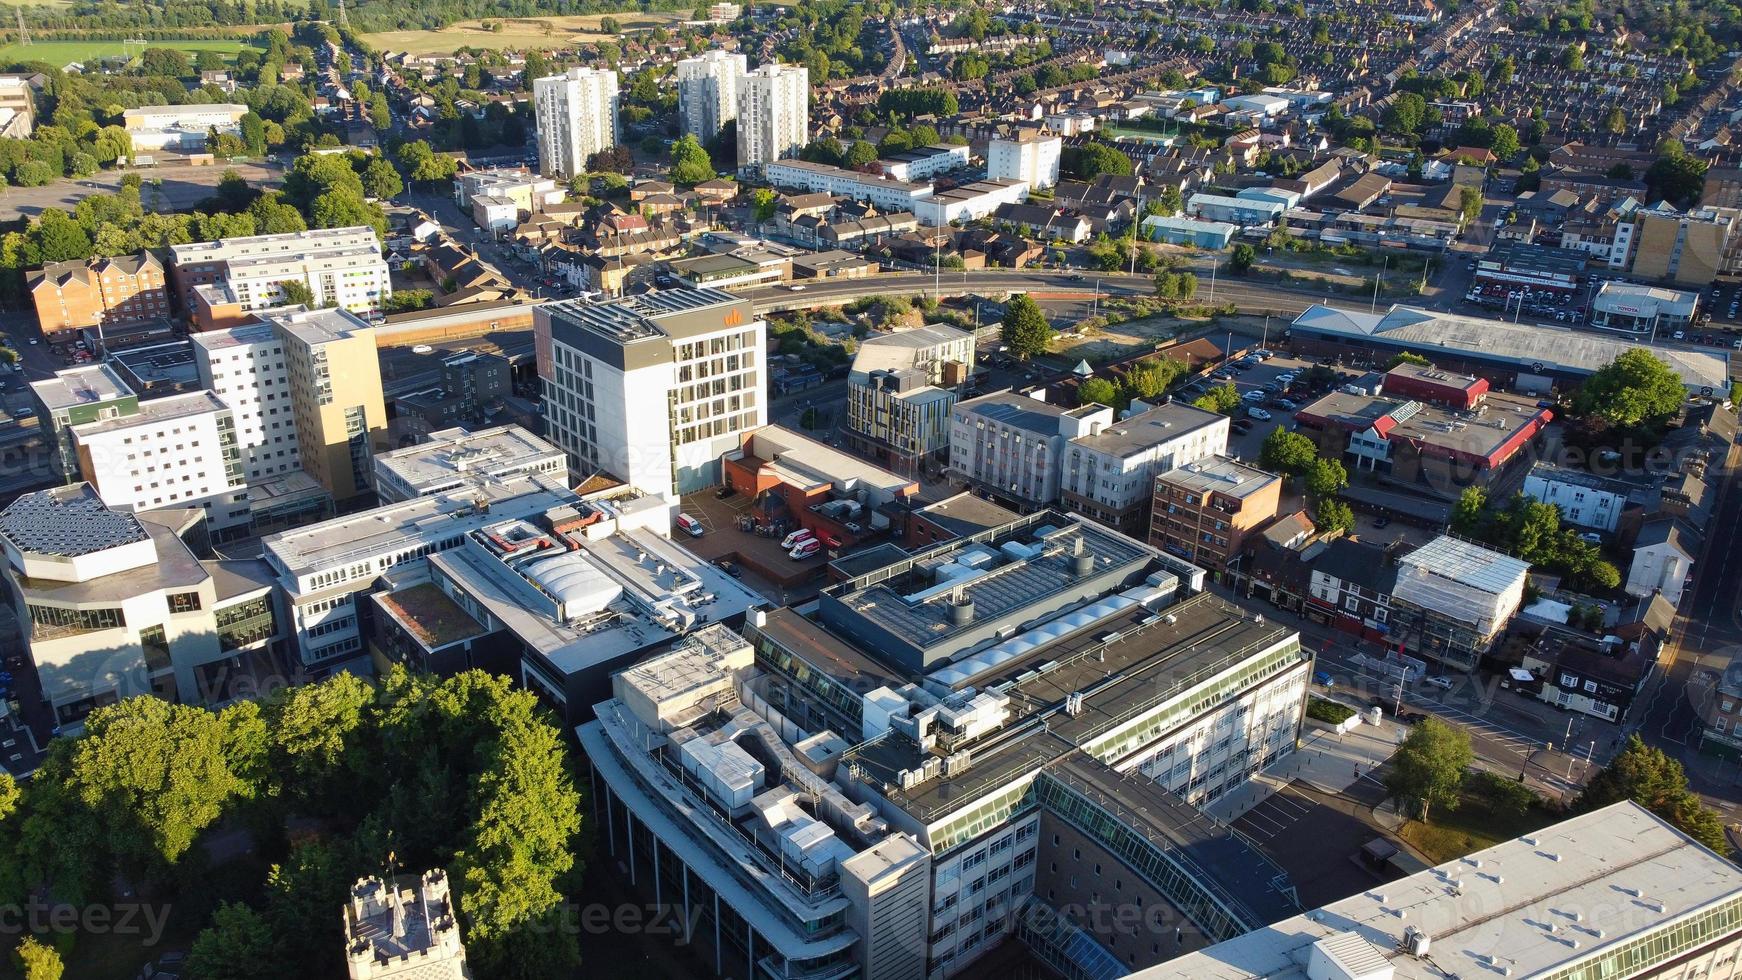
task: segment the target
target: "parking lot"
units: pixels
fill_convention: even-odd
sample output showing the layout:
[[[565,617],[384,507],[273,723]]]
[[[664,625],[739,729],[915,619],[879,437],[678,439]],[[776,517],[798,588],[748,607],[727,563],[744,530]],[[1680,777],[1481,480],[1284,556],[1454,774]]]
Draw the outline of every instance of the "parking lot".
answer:
[[[1232,384],[1242,397],[1242,407],[1234,413],[1234,427],[1229,439],[1229,453],[1248,461],[1257,461],[1264,441],[1277,427],[1291,425],[1294,411],[1329,389],[1330,385],[1307,388],[1302,377],[1313,363],[1277,353],[1269,357],[1239,359],[1182,389],[1178,396],[1187,401],[1193,400],[1211,385]],[[1345,371],[1340,373],[1343,380],[1353,380],[1359,373]]]
[[[736,572],[745,585],[781,604],[808,600],[823,580],[827,557],[822,553],[795,561],[781,545],[781,538],[740,529],[740,520],[749,514],[753,501],[740,493],[721,499],[713,489],[684,496],[681,511],[696,520],[703,530],[700,536],[682,538],[683,545],[701,558]]]

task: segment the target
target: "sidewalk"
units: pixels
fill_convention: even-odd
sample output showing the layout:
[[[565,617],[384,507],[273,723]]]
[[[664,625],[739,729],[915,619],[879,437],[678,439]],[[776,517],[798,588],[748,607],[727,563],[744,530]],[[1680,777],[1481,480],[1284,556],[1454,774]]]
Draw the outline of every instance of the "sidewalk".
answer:
[[[1219,821],[1231,823],[1290,783],[1297,780],[1327,795],[1340,795],[1391,757],[1408,729],[1387,717],[1376,727],[1364,723],[1341,736],[1331,729],[1308,728],[1296,751],[1256,775],[1238,790],[1219,799],[1206,808],[1206,812]]]

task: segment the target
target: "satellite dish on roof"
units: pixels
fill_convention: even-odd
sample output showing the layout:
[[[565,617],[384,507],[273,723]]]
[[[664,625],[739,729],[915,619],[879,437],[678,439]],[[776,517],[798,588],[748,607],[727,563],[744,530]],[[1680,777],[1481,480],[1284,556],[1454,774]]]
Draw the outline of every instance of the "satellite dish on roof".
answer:
[[[1080,378],[1087,378],[1093,375],[1093,368],[1087,363],[1086,359],[1082,359],[1073,370],[1073,374]]]

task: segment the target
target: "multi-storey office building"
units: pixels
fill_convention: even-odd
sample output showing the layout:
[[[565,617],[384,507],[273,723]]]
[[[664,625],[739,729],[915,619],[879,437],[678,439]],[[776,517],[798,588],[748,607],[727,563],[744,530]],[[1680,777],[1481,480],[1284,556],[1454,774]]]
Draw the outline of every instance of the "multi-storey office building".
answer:
[[[372,456],[387,449],[386,416],[374,330],[356,316],[342,309],[307,310],[293,307],[260,312],[259,318],[272,326],[277,340],[273,348],[283,350],[286,387],[295,427],[302,469],[341,502],[371,491]],[[255,398],[282,400],[287,395],[263,389]],[[256,374],[256,381],[271,380]]]
[[[809,93],[808,70],[802,65],[764,64],[740,79],[738,95],[737,143],[739,167],[754,168],[797,155],[809,141],[808,114]]]
[[[1146,536],[1157,475],[1226,453],[1230,418],[1182,404],[1166,404],[1097,428],[1068,442],[1062,459],[1061,505],[1132,536]]]
[[[1243,552],[1246,536],[1279,514],[1282,481],[1274,475],[1231,458],[1218,456],[1160,473],[1155,479],[1149,539],[1152,544],[1187,560],[1222,571]]]
[[[1048,958],[1084,970],[1154,964],[1160,945],[1098,930],[1091,915],[1070,909],[1094,890],[1143,897],[1187,949],[1232,937],[1296,909],[1285,875],[1240,839],[1192,808],[1238,787],[1249,774],[1294,750],[1311,666],[1295,635],[1204,594],[1174,603],[1176,590],[1201,587],[1204,573],[1119,534],[1057,511],[1046,511],[909,554],[891,548],[886,563],[824,590],[812,611],[751,612],[744,628],[754,659],[732,645],[627,672],[579,735],[592,761],[608,846],[644,886],[721,926],[696,933],[723,973],[824,977],[962,976],[1013,932]],[[787,816],[767,816],[797,789],[817,803],[802,811],[809,846],[783,844]],[[866,865],[897,876],[889,907],[866,912],[858,898]],[[906,957],[885,960],[894,944]]]
[[[23,495],[0,513],[0,545],[6,560],[4,571],[36,674],[37,686],[62,730],[74,730],[91,710],[132,695],[151,694],[181,703],[220,702],[235,696],[227,677],[231,671],[262,665],[278,634],[269,579],[259,561],[200,561],[182,539],[198,532],[198,512],[181,509],[132,513],[107,507],[90,485],[82,483]]]
[[[38,406],[39,423],[46,431],[54,452],[54,464],[62,481],[71,481],[80,474],[79,458],[71,435],[74,426],[102,419],[134,414],[138,409],[139,397],[107,362],[58,371],[53,377],[31,383],[31,389]]]
[[[245,532],[249,519],[247,484],[233,412],[221,399],[207,390],[138,402],[135,411],[70,427],[81,473],[109,507],[137,512],[168,507],[199,508],[213,536],[222,539]]]
[[[277,533],[263,540],[263,554],[285,601],[287,634],[292,638],[296,662],[313,677],[366,664],[365,643],[372,606],[366,598],[389,574],[403,584],[428,579],[427,557],[460,546],[468,533],[494,523],[541,514],[576,499],[565,485],[542,475],[521,475],[502,481],[479,478],[453,490],[405,500]]]
[[[244,326],[191,334],[191,339],[200,385],[218,396],[232,411],[247,482],[255,483],[301,470],[301,458],[284,343],[274,323],[258,322]]]
[[[563,74],[536,79],[533,86],[540,168],[540,173],[570,178],[587,171],[588,161],[592,155],[615,146],[618,141],[618,78],[615,71],[575,66]]]
[[[1450,975],[1537,978],[1628,978],[1634,980],[1730,976],[1742,946],[1742,872],[1634,802],[1628,801],[1586,813],[1481,851],[1131,975],[1136,980],[1325,980],[1389,977],[1395,980],[1442,980]]]
[[[577,478],[604,471],[641,490],[675,501],[679,494],[719,483],[719,459],[739,446],[741,434],[766,424],[765,323],[757,318],[749,301],[714,288],[665,290],[610,304],[587,304],[568,301],[546,304],[535,310],[535,343],[540,349],[547,435],[567,453]]]
[[[514,424],[473,431],[460,427],[432,432],[427,441],[375,457],[375,483],[380,499],[385,503],[456,490],[477,479],[505,480],[521,474],[543,473],[562,485],[568,482],[566,459],[562,451],[547,441]]]
[[[949,472],[952,478],[968,487],[1023,511],[1049,505],[1058,499],[1061,465],[1067,442],[1113,423],[1112,409],[1094,404],[1068,409],[1006,390],[959,403],[952,414]]]
[[[316,306],[335,305],[364,316],[376,315],[391,292],[390,274],[373,227],[359,226],[229,239],[172,246],[171,276],[183,307],[199,328],[231,323],[239,314],[285,304],[284,282],[306,284]]]
[[[848,381],[848,438],[856,450],[909,473],[921,463],[947,457],[950,441],[950,416],[956,400],[955,390],[969,381],[973,368],[975,345],[972,334],[944,325],[929,325],[921,328],[874,336],[864,341],[857,350]]]
[[[587,720],[610,691],[610,674],[668,646],[705,623],[741,624],[745,610],[765,602],[721,569],[689,552],[669,537],[670,509],[662,497],[629,491],[607,499],[570,502],[522,517],[504,519],[465,533],[458,546],[429,556],[426,577],[398,575],[388,589],[373,595],[370,639],[385,658],[442,674],[475,667],[514,676],[570,725]]]
[[[763,177],[776,187],[830,195],[869,203],[885,212],[914,212],[918,202],[931,196],[934,188],[930,182],[909,182],[804,160],[783,160],[767,163],[763,168]]]
[[[684,134],[693,136],[705,143],[717,137],[724,126],[737,118],[740,88],[747,73],[746,55],[712,49],[695,57],[678,60],[676,71],[680,118]]]

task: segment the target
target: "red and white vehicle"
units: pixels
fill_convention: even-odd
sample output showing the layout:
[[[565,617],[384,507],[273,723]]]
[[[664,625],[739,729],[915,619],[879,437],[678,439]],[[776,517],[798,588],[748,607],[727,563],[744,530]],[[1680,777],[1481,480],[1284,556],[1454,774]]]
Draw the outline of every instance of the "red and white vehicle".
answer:
[[[801,528],[788,534],[781,542],[781,548],[790,550],[795,548],[803,542],[814,540],[815,536],[812,530]]]
[[[789,553],[789,557],[795,560],[802,560],[813,556],[821,552],[823,548],[822,542],[813,537],[802,541],[792,548]]]

